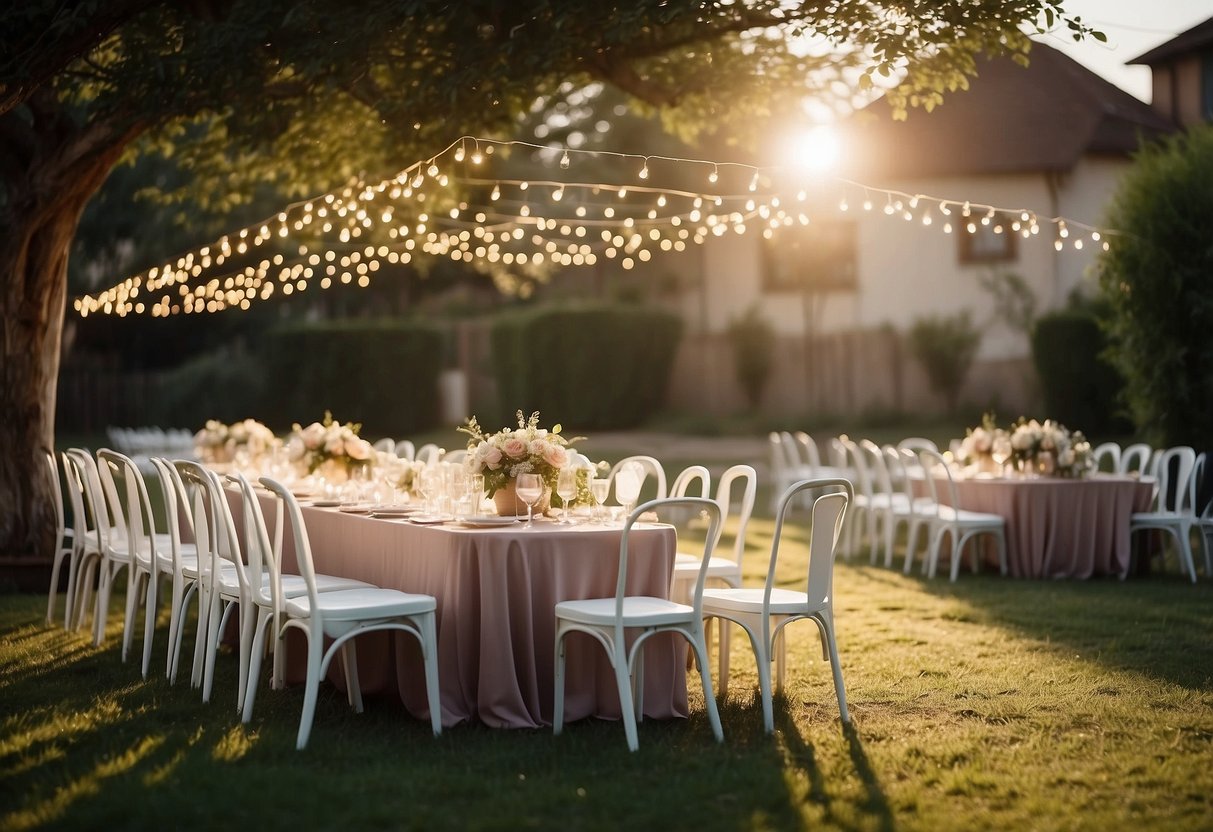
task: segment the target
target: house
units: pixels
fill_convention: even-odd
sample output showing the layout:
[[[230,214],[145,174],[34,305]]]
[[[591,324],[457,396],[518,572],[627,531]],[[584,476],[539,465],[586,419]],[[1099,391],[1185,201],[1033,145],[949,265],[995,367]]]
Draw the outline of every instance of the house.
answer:
[[[1213,17],[1128,62],[1129,64],[1150,66],[1152,76],[1152,106],[1184,129],[1197,124],[1213,121]]]
[[[941,406],[901,337],[920,319],[968,310],[982,334],[977,361],[968,376],[962,401],[998,405],[1002,414],[1015,415],[1033,405],[1030,347],[1025,331],[1010,325],[983,281],[1010,273],[1019,277],[1041,312],[1064,306],[1071,294],[1087,286],[1101,243],[1079,228],[1061,238],[1049,218],[1068,217],[1098,228],[1107,202],[1140,143],[1174,131],[1171,120],[1054,49],[1036,43],[1027,69],[1004,57],[980,62],[969,90],[949,94],[933,112],[912,111],[906,121],[893,121],[885,101],[877,101],[841,125],[846,158],[840,177],[858,185],[821,180],[810,186],[811,221],[805,228],[781,229],[768,240],[755,233],[709,240],[699,253],[665,267],[680,272],[685,288],[673,301],[689,322],[671,396],[674,407],[729,412],[742,406],[724,333],[732,320],[753,306],[781,335],[776,367],[762,407],[768,412],[853,414],[873,410],[931,411]],[[1039,232],[1025,236],[1010,231],[1020,208],[1041,217]],[[1004,215],[980,210],[963,219],[966,203],[1016,209]],[[912,200],[918,194],[951,200],[947,217],[932,200]],[[861,185],[905,193],[897,198]]]

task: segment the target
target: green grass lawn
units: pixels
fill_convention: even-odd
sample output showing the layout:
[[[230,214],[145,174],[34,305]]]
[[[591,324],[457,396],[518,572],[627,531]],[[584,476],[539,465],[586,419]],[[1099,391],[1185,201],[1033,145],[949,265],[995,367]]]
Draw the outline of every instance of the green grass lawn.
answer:
[[[0,595],[0,829],[68,828],[231,829],[733,829],[1213,829],[1213,581],[1193,586],[1173,573],[1128,581],[1032,582],[965,574],[956,585],[840,562],[835,579],[838,637],[853,720],[844,731],[812,623],[793,625],[786,697],[777,701],[775,736],[762,733],[752,654],[737,634],[733,644],[733,680],[722,710],[726,743],[714,744],[698,694],[698,677],[690,672],[691,718],[641,724],[639,752],[628,754],[620,724],[593,720],[571,724],[560,738],[545,730],[492,730],[470,724],[449,729],[437,740],[392,699],[370,699],[365,714],[353,714],[335,688],[324,686],[308,750],[293,750],[302,697],[300,688],[259,692],[255,720],[246,728],[235,718],[235,655],[221,654],[213,701],[205,706],[185,682],[141,681],[136,658],[121,664],[119,603],[115,600],[106,647],[95,650],[83,636],[43,627],[45,597]],[[771,521],[756,520],[747,572],[754,582],[764,571]],[[807,560],[801,529],[786,549],[789,582]],[[163,667],[164,627],[156,641],[156,666]]]

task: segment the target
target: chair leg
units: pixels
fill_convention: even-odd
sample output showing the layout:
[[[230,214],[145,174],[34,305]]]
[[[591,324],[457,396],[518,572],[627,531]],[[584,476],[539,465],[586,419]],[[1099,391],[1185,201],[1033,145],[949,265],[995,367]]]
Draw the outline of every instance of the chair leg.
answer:
[[[238,610],[239,618],[240,641],[238,690],[236,707],[238,714],[242,712],[246,691],[249,683],[248,679],[254,635],[255,619],[245,603],[241,603]]]
[[[710,661],[707,649],[703,627],[700,620],[697,632],[689,638],[692,647],[699,657],[700,667],[705,669],[701,674],[701,678],[706,706],[710,723],[717,742],[723,742],[723,731],[710,677]]]
[[[342,663],[347,689],[347,698],[356,713],[362,713],[364,709],[358,673],[355,639],[351,639],[342,644],[341,650]]]
[[[128,573],[126,601],[124,607],[124,620],[121,655],[121,661],[126,662],[133,641],[133,634],[137,611],[139,604],[139,597],[144,587],[144,571],[133,562],[127,568]]]
[[[763,633],[760,638],[756,631],[759,621],[755,619],[746,629],[750,634],[758,671],[764,730],[770,735],[774,730],[773,711],[773,695],[771,675],[771,637],[769,633]]]
[[[439,683],[436,631],[436,614],[428,613],[415,620],[422,637],[422,648],[426,681],[427,700],[433,736],[440,736],[442,729],[441,690]]]
[[[647,642],[643,642],[637,650],[633,658],[634,663],[631,667],[631,672],[633,704],[633,709],[636,716],[637,723],[643,722],[644,689],[644,647]]]
[[[558,624],[555,639],[554,693],[553,700],[553,735],[560,735],[563,729],[565,684],[565,657],[564,632],[560,629]]]
[[[324,636],[322,632],[307,629],[307,666],[304,699],[297,739],[297,750],[304,749],[308,741],[314,717],[318,693]]]
[[[828,648],[835,689],[839,704],[841,721],[845,724],[850,722],[850,718],[846,700],[845,689],[840,665],[840,661],[832,623],[832,615],[824,614],[817,619],[821,623],[824,640],[828,641]]]
[[[259,607],[250,652],[248,675],[245,690],[245,695],[241,709],[242,722],[248,724],[251,719],[263,656],[265,644],[265,636],[270,613],[265,608]]]
[[[719,691],[722,697],[727,698],[730,670],[731,621],[723,617],[718,619],[719,663]]]
[[[143,649],[142,654],[142,678],[147,679],[150,666],[155,625],[158,614],[159,592],[160,579],[158,574],[152,573],[147,576]]]
[[[624,723],[626,737],[629,750],[634,751],[638,750],[638,733],[631,693],[631,677],[626,648],[626,644],[612,644],[613,650],[611,658],[615,673],[621,711],[621,718]]]
[[[73,628],[75,612],[75,595],[77,588],[77,580],[79,564],[81,559],[81,553],[74,548],[69,556],[68,581],[65,599],[64,629],[69,631]]]
[[[48,593],[47,608],[45,622],[48,627],[53,624],[55,603],[58,595],[59,576],[65,551],[60,544],[57,548],[54,556],[49,588]]]

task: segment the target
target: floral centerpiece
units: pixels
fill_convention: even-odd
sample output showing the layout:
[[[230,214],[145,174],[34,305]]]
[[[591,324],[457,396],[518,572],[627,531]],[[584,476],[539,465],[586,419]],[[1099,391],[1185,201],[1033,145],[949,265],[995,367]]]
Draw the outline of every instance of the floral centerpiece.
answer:
[[[550,431],[539,427],[539,412],[532,413],[528,419],[520,409],[517,413],[517,428],[508,427],[491,434],[485,433],[474,416],[457,431],[469,435],[467,465],[470,473],[484,475],[486,491],[491,498],[500,490],[512,488],[513,482],[521,473],[537,473],[542,478],[549,492],[554,491],[559,471],[569,462],[568,445],[583,438],[566,439],[561,433],[561,425],[557,424]]]
[[[339,423],[333,420],[331,414],[326,411],[323,422],[314,422],[305,427],[295,423],[287,443],[289,460],[304,474],[317,474],[329,482],[340,483],[348,479],[352,469],[362,466],[372,466],[373,445],[358,436],[361,425],[354,423]]]
[[[1022,417],[1007,430],[998,427],[991,414],[985,414],[981,426],[969,429],[961,442],[957,456],[962,463],[986,471],[1000,471],[1003,464],[1008,461],[1013,462],[1018,470],[1025,473],[1037,473],[1049,476],[1082,478],[1095,468],[1091,445],[1081,431],[1071,431],[1055,420],[1039,421]]]
[[[270,429],[256,420],[249,418],[229,425],[217,420],[208,420],[193,438],[197,457],[204,463],[213,464],[232,462],[240,452],[246,453],[250,461],[255,461],[269,452],[278,441]]]

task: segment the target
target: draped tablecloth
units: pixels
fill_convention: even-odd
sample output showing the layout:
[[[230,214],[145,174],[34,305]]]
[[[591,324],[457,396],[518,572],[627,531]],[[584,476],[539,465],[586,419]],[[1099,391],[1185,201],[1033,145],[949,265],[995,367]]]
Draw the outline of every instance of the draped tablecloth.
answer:
[[[533,531],[520,527],[477,529],[456,525],[426,526],[308,506],[302,508],[317,571],[436,597],[440,688],[443,726],[474,720],[493,727],[536,727],[552,723],[556,602],[615,595],[621,526],[562,526],[538,520]],[[373,633],[358,638],[357,651],[360,683],[364,694],[395,690],[412,715],[428,719],[421,656],[415,640],[406,634]],[[566,637],[566,719],[620,717],[614,674],[601,646],[583,633]],[[662,634],[644,642],[644,715],[653,718],[686,717],[685,649],[676,636]],[[670,525],[647,524],[633,529],[629,544],[628,593],[668,597],[677,545],[676,530]],[[302,679],[302,639],[289,654],[288,679]],[[295,572],[293,545],[285,534],[284,570]],[[276,510],[272,496],[260,497],[271,531]],[[329,678],[344,686],[339,661],[332,662]],[[239,499],[228,500],[239,511]]]
[[[1005,520],[1009,572],[1016,577],[1088,578],[1094,575],[1116,575],[1124,579],[1130,567],[1130,514],[1149,509],[1154,487],[1153,479],[1096,474],[1086,479],[1041,478],[981,478],[957,479],[955,484],[961,509],[1001,515]],[[936,482],[941,501],[950,503],[944,479]]]

